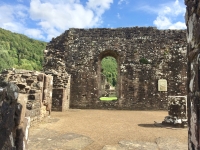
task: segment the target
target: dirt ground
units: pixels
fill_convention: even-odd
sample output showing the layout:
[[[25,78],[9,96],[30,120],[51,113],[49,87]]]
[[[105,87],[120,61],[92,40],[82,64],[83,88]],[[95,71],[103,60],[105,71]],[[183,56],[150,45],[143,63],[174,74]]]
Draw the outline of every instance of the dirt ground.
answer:
[[[90,137],[94,142],[85,149],[90,150],[97,150],[101,148],[106,145],[116,145],[119,141],[124,140],[144,141],[149,142],[154,142],[156,138],[161,137],[173,137],[177,138],[181,142],[187,144],[187,128],[175,128],[157,127],[154,125],[154,121],[158,122],[162,122],[167,115],[167,111],[130,111],[108,110],[73,110],[73,109],[66,112],[52,112],[51,117],[52,118],[60,119],[56,123],[46,124],[45,123],[40,125],[48,129],[57,131],[58,132],[66,132],[79,134]]]

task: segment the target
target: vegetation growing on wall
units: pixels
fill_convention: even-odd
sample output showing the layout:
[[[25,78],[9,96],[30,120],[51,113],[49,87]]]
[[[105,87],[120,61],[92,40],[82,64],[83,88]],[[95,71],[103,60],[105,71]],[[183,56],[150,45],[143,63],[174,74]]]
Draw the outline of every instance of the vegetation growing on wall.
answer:
[[[104,58],[103,58],[101,62],[102,67],[103,71],[102,73],[106,76],[107,82],[111,84],[112,86],[116,86],[117,82],[117,63],[115,59],[115,58],[109,56]]]
[[[46,46],[46,42],[43,42],[29,38],[26,36],[21,34],[13,33],[7,30],[1,29],[0,27],[0,72],[4,69],[10,68],[14,68],[32,70],[42,70],[43,56],[43,50],[44,50]]]
[[[149,64],[149,62],[146,58],[142,58],[139,60],[141,64]]]

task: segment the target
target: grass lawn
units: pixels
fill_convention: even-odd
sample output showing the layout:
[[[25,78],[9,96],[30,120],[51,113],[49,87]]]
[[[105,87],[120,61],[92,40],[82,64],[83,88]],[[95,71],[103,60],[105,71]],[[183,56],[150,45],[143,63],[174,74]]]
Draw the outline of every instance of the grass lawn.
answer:
[[[117,97],[101,97],[100,100],[104,101],[108,101],[117,100]]]

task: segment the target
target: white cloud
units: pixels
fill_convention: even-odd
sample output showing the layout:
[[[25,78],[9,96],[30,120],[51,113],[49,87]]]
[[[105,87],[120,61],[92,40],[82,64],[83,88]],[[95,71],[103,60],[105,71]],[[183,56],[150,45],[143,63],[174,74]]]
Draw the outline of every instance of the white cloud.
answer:
[[[128,4],[129,3],[128,0],[119,0],[118,3],[118,5],[122,5],[120,4],[124,3]]]
[[[166,3],[161,5],[160,4],[158,8],[156,8],[148,6],[144,6],[139,9],[141,9],[148,12],[152,13],[156,13],[157,15],[156,19],[153,22],[154,25],[159,29],[185,29],[186,27],[185,22],[181,22],[177,20],[181,18],[181,17],[183,18],[185,14],[185,5],[178,0],[174,0],[176,1]]]
[[[119,13],[117,13],[117,18],[120,19],[121,19],[121,17]]]
[[[57,1],[55,4],[55,1],[51,0],[42,0],[44,1],[36,0],[31,0],[30,7],[30,13],[32,20],[38,21],[38,26],[40,26],[48,36],[48,40],[49,40],[53,37],[57,36],[62,32],[67,29],[71,27],[78,28],[82,28],[95,27],[99,26],[102,22],[101,17],[104,12],[108,9],[110,8],[111,3],[113,3],[113,0],[103,0],[99,1],[93,0],[88,0],[85,7],[79,0],[61,1]]]
[[[30,37],[40,39],[45,40],[44,36],[42,34],[41,30],[37,29],[33,29],[26,27],[26,22],[28,18],[28,8],[23,5],[17,5],[13,6],[9,5],[3,5],[1,6],[0,7],[0,27],[4,28],[5,29],[9,30],[13,32],[20,33],[24,34]]]
[[[45,37],[43,36],[43,32],[39,29],[27,29],[23,32],[28,36],[33,37],[39,39],[43,39],[44,41]]]
[[[20,32],[21,33],[20,31],[24,29],[23,23],[25,18],[27,17],[27,8],[25,6],[21,5],[16,5],[15,7],[8,5],[4,5],[0,6],[0,25],[1,27],[6,29],[9,30],[16,32]]]
[[[93,10],[97,15],[97,16],[101,16],[105,11],[106,10],[110,8],[110,4],[113,3],[113,0],[97,0],[99,1],[95,0],[90,0],[87,2],[87,6],[88,8]]]
[[[75,28],[89,28],[96,27],[102,24],[102,16],[106,10],[110,9],[110,6],[113,2],[113,0],[103,0],[99,1],[93,0],[89,0],[84,4],[80,3],[80,0],[61,0],[57,1],[53,0],[30,0],[30,6],[26,6],[21,4],[15,5],[8,5],[4,4],[0,6],[0,27],[19,33],[27,35],[30,37],[45,40],[51,40],[51,38],[59,35],[66,30],[72,27]],[[23,0],[16,0],[19,2],[23,2]]]

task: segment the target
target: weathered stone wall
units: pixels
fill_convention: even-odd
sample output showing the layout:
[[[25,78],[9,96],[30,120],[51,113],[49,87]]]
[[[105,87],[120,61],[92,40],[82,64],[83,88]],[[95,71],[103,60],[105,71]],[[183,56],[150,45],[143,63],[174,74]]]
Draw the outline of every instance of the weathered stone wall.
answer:
[[[188,138],[189,144],[188,149],[191,150],[199,150],[200,146],[200,133],[200,103],[200,52],[200,2],[199,0],[185,0],[185,3],[187,7],[186,9],[186,13],[185,17],[187,28],[187,39],[188,45],[187,49],[188,57],[188,85],[187,83],[188,91],[188,119],[189,117],[188,124],[189,125]]]
[[[134,27],[132,28],[104,29],[71,29],[54,39],[49,43],[45,52],[45,61],[44,70],[48,71],[49,66],[56,68],[58,66],[53,66],[57,61],[62,62],[63,70],[71,75],[70,108],[105,108],[128,109],[167,109],[167,96],[182,96],[186,95],[186,90],[185,88],[187,72],[186,45],[186,30],[161,30],[151,27]],[[111,56],[115,58],[118,64],[117,94],[118,100],[114,102],[103,102],[98,99],[102,96],[101,85],[101,68],[100,61],[107,56]],[[158,91],[158,79],[166,79],[168,83],[167,92]],[[148,60],[149,64],[144,64],[142,60]]]
[[[187,115],[187,96],[169,96],[168,99],[168,115],[170,116],[166,116],[163,122],[161,123],[166,124],[178,127],[187,127],[188,120]]]
[[[3,71],[0,75],[0,81],[5,81],[10,82],[16,84],[19,88],[19,94],[18,103],[19,101],[23,108],[24,117],[30,117],[31,124],[33,124],[41,121],[44,117],[48,116],[50,111],[51,111],[52,97],[53,77],[49,75],[35,71],[24,70],[16,69],[10,69]]]
[[[47,116],[48,116],[51,110],[53,80],[52,76],[46,75],[42,73],[35,71],[9,69],[3,71],[0,75],[0,149],[4,150],[11,149],[18,149],[16,150],[28,149],[27,146],[29,130],[30,125],[32,125],[43,120]]]
[[[66,70],[64,57],[64,53],[60,51],[56,50],[52,51],[53,50],[45,50],[44,53],[45,55],[49,53],[48,58],[45,63],[44,70],[45,74],[47,74],[53,76],[53,81],[52,100],[52,110],[55,111],[65,111],[69,109],[70,91],[71,75],[68,74]]]
[[[17,100],[19,92],[19,88],[14,84],[12,83],[0,82],[0,149],[3,150],[8,150],[13,149],[22,150],[23,148],[23,128],[22,124],[26,124],[26,118],[21,119],[22,115],[22,106]],[[27,141],[25,140],[24,144],[26,144]]]

